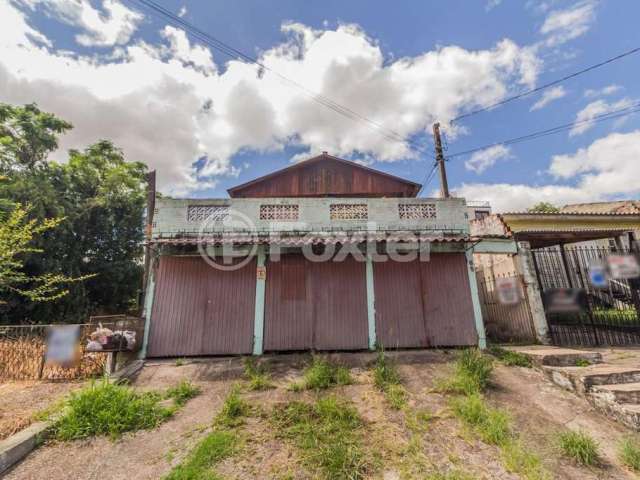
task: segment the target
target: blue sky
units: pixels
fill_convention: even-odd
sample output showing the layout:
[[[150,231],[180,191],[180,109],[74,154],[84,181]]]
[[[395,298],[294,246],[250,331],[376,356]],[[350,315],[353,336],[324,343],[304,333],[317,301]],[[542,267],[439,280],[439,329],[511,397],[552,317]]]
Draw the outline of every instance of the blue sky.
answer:
[[[434,120],[444,123],[449,154],[640,103],[640,53],[536,95],[449,125],[448,121],[455,116],[557,78],[640,45],[637,24],[640,2],[632,0],[526,1],[350,1],[206,2],[161,0],[163,6],[230,45],[260,59],[272,69],[433,150],[429,131]],[[362,124],[342,117],[313,102],[299,90],[267,73],[261,78],[253,68],[204,47],[133,2],[109,0],[55,2],[51,0],[0,0],[0,87],[0,101],[19,103],[33,102],[72,121],[76,128],[63,139],[54,159],[64,161],[67,148],[81,148],[100,138],[111,138],[132,159],[144,161],[157,170],[162,191],[179,196],[225,196],[227,188],[324,150],[421,183],[434,160]],[[538,200],[564,203],[638,197],[640,170],[640,114],[541,139],[448,161],[449,183],[458,195],[491,201],[497,210],[521,209]],[[430,195],[439,187],[434,179],[422,193]]]

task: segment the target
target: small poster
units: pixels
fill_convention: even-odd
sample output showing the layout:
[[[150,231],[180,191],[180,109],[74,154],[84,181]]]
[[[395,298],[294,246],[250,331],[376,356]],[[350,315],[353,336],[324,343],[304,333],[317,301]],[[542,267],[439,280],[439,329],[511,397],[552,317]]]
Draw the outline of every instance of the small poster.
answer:
[[[636,257],[632,255],[611,255],[607,257],[607,262],[611,278],[616,279],[632,279],[640,277],[640,266]]]
[[[507,277],[505,278],[496,278],[496,287],[499,301],[501,304],[512,305],[518,304],[520,301],[520,292],[518,278],[516,277]]]
[[[591,285],[595,288],[601,289],[604,288],[608,288],[608,274],[606,266],[598,261],[598,263],[589,264],[588,270],[589,280]]]
[[[257,280],[266,280],[266,267],[262,266],[258,266],[257,269]]]
[[[46,354],[45,359],[47,364],[56,363],[54,364],[66,365],[74,362],[78,348],[80,329],[79,325],[62,325],[58,326],[52,326],[49,331],[46,348]]]
[[[587,310],[587,300],[585,291],[582,289],[556,288],[558,289],[551,289],[544,292],[544,302],[546,313],[581,313]]]

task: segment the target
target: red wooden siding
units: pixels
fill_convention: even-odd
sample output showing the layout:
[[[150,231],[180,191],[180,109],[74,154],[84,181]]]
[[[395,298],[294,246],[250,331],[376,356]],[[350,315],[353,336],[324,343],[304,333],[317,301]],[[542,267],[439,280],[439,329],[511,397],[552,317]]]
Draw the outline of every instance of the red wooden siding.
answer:
[[[434,253],[428,262],[374,262],[374,275],[376,326],[377,339],[387,348],[400,348],[434,346],[452,346],[477,344],[473,307],[471,299],[465,255],[461,253]]]
[[[227,191],[231,197],[322,197],[329,196],[352,197],[415,197],[421,185],[344,160],[326,155],[321,155],[311,159],[241,185],[232,188]]]
[[[150,327],[148,355],[152,357],[252,353],[256,277],[256,263],[255,259],[241,269],[227,272],[217,270],[207,264],[199,257],[180,257],[162,256],[158,267]]]
[[[475,326],[473,306],[471,296],[466,259],[464,253],[438,253],[431,255],[429,262],[421,262],[421,266],[425,317],[428,341],[430,346],[450,346],[477,345],[478,338]]]
[[[326,262],[316,263],[307,261],[302,255],[296,254],[282,255],[279,262],[268,262],[266,282],[264,347],[266,351],[308,349],[331,350],[367,349],[368,343],[365,266],[351,257],[342,262]]]
[[[421,271],[419,261],[407,262],[400,262],[389,261],[374,263],[374,276],[376,327],[376,338],[386,348],[424,347],[428,345],[424,319],[422,293]]]

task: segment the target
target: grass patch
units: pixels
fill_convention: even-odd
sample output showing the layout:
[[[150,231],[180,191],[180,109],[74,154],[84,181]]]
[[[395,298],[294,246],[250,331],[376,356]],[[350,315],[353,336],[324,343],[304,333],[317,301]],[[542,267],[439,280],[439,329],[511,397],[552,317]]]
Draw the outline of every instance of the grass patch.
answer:
[[[620,442],[619,449],[619,458],[622,463],[631,469],[636,472],[640,472],[640,441],[636,438],[625,438]]]
[[[355,408],[348,402],[330,396],[318,400],[313,404],[295,401],[274,409],[272,420],[280,435],[290,440],[302,450],[305,463],[319,470],[326,479],[362,479],[370,468],[361,446],[362,440],[361,428],[362,422]]]
[[[518,366],[523,367],[530,368],[532,367],[532,363],[531,359],[527,356],[521,353],[514,351],[509,350],[498,346],[493,346],[489,348],[489,352],[494,356],[500,360],[504,365],[511,366]]]
[[[583,359],[577,359],[575,363],[575,366],[580,367],[586,367],[591,365],[591,363],[589,360]]]
[[[293,384],[289,388],[294,391],[299,391],[303,389],[312,390],[323,390],[333,386],[348,385],[353,383],[353,380],[348,369],[345,367],[336,365],[329,362],[318,357],[314,357],[311,364],[305,369],[302,382]]]
[[[234,386],[226,397],[222,408],[215,420],[216,425],[229,428],[238,426],[244,423],[244,417],[250,413],[250,405],[240,397],[239,386]]]
[[[166,394],[166,398],[169,398],[173,400],[175,405],[179,407],[184,406],[187,402],[189,400],[200,394],[201,392],[200,388],[194,385],[187,380],[183,380],[180,384],[167,390]]]
[[[99,382],[94,382],[77,392],[73,392],[65,404],[65,412],[53,425],[54,437],[63,441],[83,438],[99,435],[107,435],[113,437],[119,437],[123,432],[154,428],[174,414],[177,406],[166,407],[161,405],[162,395],[156,392],[148,392],[140,393],[126,386],[112,384],[104,380]]]
[[[590,466],[596,465],[599,461],[598,443],[585,432],[568,430],[564,432],[559,433],[557,441],[559,447],[564,455],[572,459],[577,463],[581,465]]]
[[[473,480],[475,477],[472,475],[467,473],[460,470],[453,470],[446,472],[437,472],[428,474],[425,478],[425,480]]]
[[[258,365],[255,358],[251,357],[246,357],[244,363],[244,374],[249,383],[248,386],[249,390],[258,391],[274,388],[274,385],[272,384],[270,375],[263,365]]]
[[[478,349],[464,349],[458,356],[455,367],[455,373],[450,379],[440,382],[437,389],[442,392],[447,393],[454,393],[470,395],[484,391],[488,385],[493,368],[493,362],[491,358],[482,354]]]
[[[503,410],[490,408],[479,394],[475,393],[474,394],[458,398],[453,401],[453,410],[456,416],[478,433],[482,440],[489,444],[501,446],[506,444],[512,438],[510,430],[510,421],[508,416]]]
[[[177,358],[174,363],[176,367],[179,367],[185,365],[186,362],[184,358]]]
[[[406,406],[408,394],[404,387],[401,384],[401,379],[395,364],[388,360],[384,353],[383,349],[379,347],[373,370],[374,385],[384,393],[390,405],[394,409],[399,410]]]
[[[545,480],[550,478],[549,474],[545,469],[539,456],[526,448],[521,442],[516,440],[509,442],[502,446],[501,453],[504,466],[509,472],[518,474],[523,478],[527,480]]]
[[[222,478],[215,473],[211,468],[217,463],[233,454],[235,450],[238,440],[235,432],[225,431],[213,431],[204,438],[181,464],[177,465],[165,478],[165,480],[217,480]]]

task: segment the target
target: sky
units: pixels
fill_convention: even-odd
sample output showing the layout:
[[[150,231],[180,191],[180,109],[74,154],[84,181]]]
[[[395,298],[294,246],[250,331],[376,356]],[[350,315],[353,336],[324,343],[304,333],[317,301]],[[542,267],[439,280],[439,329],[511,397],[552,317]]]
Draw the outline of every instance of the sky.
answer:
[[[325,151],[422,184],[433,165],[432,123],[441,122],[447,155],[625,108],[640,103],[640,52],[525,98],[452,123],[455,117],[556,79],[639,46],[640,1],[634,0],[452,0],[445,2],[411,0],[241,1],[156,0],[164,7],[209,34],[260,62],[261,67],[212,49],[131,0],[0,0],[0,102],[20,104],[33,103],[71,122],[75,128],[63,136],[52,160],[65,162],[70,148],[82,149],[101,139],[109,139],[124,151],[127,160],[143,161],[157,171],[160,192],[181,197],[227,197],[226,189]],[[518,211],[544,200],[558,205],[640,197],[640,113],[596,124],[583,124],[562,133],[510,146],[499,145],[469,155],[453,156],[446,163],[450,188],[456,196],[491,202],[495,211]],[[344,117],[317,101],[319,94],[356,114]],[[422,196],[438,195],[438,176],[423,187]]]

